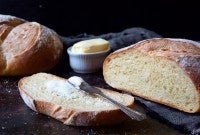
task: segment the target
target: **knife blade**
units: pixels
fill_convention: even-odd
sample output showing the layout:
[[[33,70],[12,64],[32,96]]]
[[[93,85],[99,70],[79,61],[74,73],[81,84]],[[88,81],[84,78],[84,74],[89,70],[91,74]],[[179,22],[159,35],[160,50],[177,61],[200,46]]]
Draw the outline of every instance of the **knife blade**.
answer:
[[[74,87],[77,89],[82,90],[90,94],[97,94],[104,98],[108,100],[116,106],[123,112],[132,119],[139,121],[146,119],[146,115],[142,113],[127,107],[122,104],[118,102],[106,95],[97,88],[90,85],[86,82],[80,77],[76,76],[75,76],[68,78],[68,83],[69,83]]]

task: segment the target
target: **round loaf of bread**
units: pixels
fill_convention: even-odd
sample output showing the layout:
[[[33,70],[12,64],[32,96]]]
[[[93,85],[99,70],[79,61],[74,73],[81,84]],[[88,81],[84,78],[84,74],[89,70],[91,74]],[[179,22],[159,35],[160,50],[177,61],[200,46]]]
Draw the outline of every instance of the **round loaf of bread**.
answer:
[[[155,39],[150,39],[139,42],[126,48],[121,49],[112,53],[105,59],[103,67],[103,73],[105,81],[111,86],[120,90],[129,92],[133,94],[162,104],[187,112],[191,113],[200,112],[200,43],[194,41],[183,39],[153,38]]]
[[[57,34],[52,30],[36,22],[28,22],[22,19],[15,17],[7,15],[0,15],[0,75],[10,76],[19,75],[24,75],[31,74],[43,71],[46,71],[54,67],[59,61],[62,55],[63,49],[63,45]]]

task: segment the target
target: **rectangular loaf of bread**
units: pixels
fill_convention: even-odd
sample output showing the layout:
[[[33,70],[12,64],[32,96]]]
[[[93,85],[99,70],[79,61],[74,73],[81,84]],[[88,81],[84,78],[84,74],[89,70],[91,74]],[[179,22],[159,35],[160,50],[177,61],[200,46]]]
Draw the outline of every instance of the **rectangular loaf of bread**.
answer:
[[[144,98],[150,100],[181,110],[186,112],[193,113],[200,111],[200,44],[191,40],[179,39],[155,38],[142,41],[135,44],[126,48],[121,49],[112,53],[105,59],[103,67],[103,73],[105,81],[111,86],[120,90],[129,92],[133,94]]]

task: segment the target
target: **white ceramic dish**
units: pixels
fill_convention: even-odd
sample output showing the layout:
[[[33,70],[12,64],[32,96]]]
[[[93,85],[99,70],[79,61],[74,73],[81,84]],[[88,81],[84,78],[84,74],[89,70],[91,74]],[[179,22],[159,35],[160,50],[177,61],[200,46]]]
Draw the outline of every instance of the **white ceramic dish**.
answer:
[[[102,68],[103,64],[103,62],[106,57],[109,53],[110,51],[110,47],[108,50],[99,52],[91,53],[80,53],[72,52],[71,49],[73,47],[69,47],[67,50],[69,56],[69,60],[71,68],[76,72],[79,73],[92,73],[97,71]]]

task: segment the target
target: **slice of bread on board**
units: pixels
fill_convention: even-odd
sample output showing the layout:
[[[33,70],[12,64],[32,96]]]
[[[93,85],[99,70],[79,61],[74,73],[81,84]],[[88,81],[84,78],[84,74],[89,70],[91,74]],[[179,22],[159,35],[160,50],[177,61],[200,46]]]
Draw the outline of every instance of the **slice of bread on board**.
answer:
[[[89,94],[84,91],[76,89],[69,84],[67,80],[51,74],[43,73],[38,73],[31,76],[22,78],[18,83],[19,90],[22,98],[27,105],[34,111],[48,115],[63,122],[64,124],[76,126],[91,126],[106,125],[117,124],[123,122],[128,117],[124,113],[107,100],[95,94]],[[114,91],[104,89],[100,89],[103,93],[115,100],[119,102],[128,107],[133,107],[134,101],[134,97],[126,94],[122,94]]]

